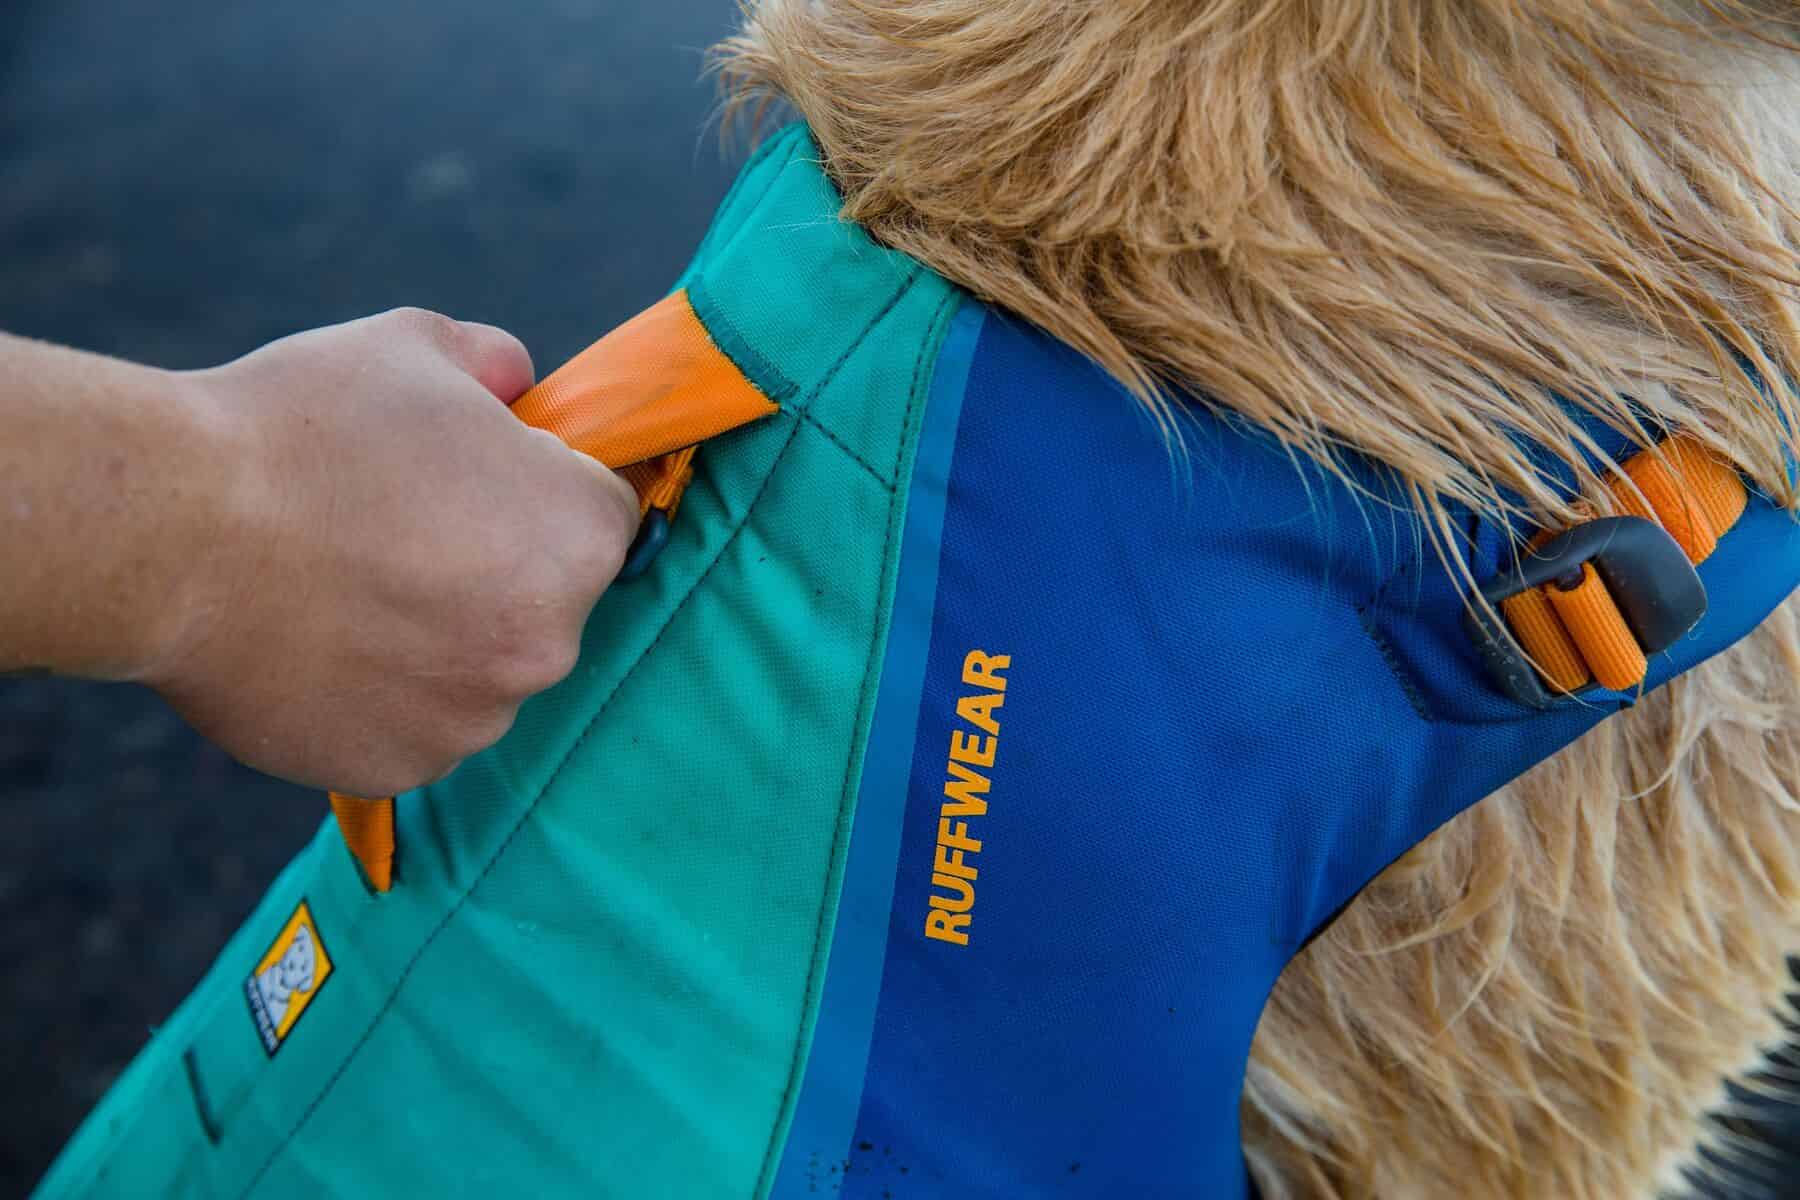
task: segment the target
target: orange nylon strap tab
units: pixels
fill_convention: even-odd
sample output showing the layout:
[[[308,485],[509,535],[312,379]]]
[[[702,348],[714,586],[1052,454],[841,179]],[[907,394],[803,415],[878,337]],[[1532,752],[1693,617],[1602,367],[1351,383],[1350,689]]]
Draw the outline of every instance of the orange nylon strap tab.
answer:
[[[548,431],[621,473],[638,493],[641,516],[654,509],[673,517],[692,475],[696,448],[701,442],[775,413],[778,409],[714,343],[684,291],[678,291],[604,336],[517,400],[511,411],[526,423]],[[395,812],[392,798],[368,800],[333,793],[330,798],[342,835],[377,892],[391,889],[395,848]]]
[[[1559,692],[1572,692],[1593,680],[1609,690],[1628,690],[1643,684],[1648,668],[1646,657],[1602,579],[1590,564],[1583,564],[1579,581],[1565,588],[1559,580],[1506,599],[1499,606],[1510,628],[1546,683]],[[1657,521],[1696,566],[1710,556],[1722,536],[1738,521],[1748,503],[1748,492],[1738,472],[1696,440],[1683,435],[1666,441],[1655,451],[1642,451],[1622,465],[1625,478],[1610,485],[1621,512]]]
[[[774,413],[778,409],[717,346],[696,314],[686,292],[680,290],[624,324],[576,356],[514,403],[512,412],[527,423],[557,434],[565,443],[622,472],[639,491],[641,507],[672,511],[691,476],[692,454],[682,454],[707,439]]]

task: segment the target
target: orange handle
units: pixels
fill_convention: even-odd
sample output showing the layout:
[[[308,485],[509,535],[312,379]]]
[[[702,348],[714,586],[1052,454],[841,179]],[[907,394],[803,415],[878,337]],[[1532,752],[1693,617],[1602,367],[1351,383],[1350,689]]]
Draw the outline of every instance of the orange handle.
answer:
[[[694,448],[708,439],[776,412],[779,408],[715,345],[685,291],[678,291],[606,335],[524,394],[511,407],[516,416],[620,472],[638,492],[641,516],[655,509],[672,516],[692,475]],[[391,890],[396,844],[394,799],[364,799],[332,793],[329,800],[344,839],[377,892]]]
[[[566,443],[617,470],[666,456],[775,412],[777,408],[713,342],[684,292],[677,292],[603,337],[518,399],[512,412],[527,423],[556,434]]]

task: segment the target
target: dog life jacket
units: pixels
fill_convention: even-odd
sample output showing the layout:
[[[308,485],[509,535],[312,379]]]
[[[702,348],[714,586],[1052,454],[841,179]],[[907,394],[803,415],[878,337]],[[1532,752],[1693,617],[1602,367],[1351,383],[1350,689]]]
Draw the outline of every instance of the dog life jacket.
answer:
[[[838,220],[839,199],[804,128],[769,142],[743,173],[674,294],[533,393],[522,413],[632,470],[660,553],[597,605],[573,676],[525,707],[510,735],[439,784],[329,820],[74,1139],[41,1186],[41,1197],[825,1197],[1230,1197],[1249,1193],[1237,1119],[1248,1050],[1266,998],[1284,964],[1376,873],[1442,823],[1661,683],[1746,636],[1800,581],[1800,525],[1685,440],[1632,461],[1640,513],[1575,527],[1520,560],[1512,532],[1467,519],[1473,567],[1499,614],[1478,619],[1388,473],[1350,461],[1351,484],[1304,464],[1230,414],[1195,404],[1181,416],[1185,461],[1141,405],[1080,355]]]

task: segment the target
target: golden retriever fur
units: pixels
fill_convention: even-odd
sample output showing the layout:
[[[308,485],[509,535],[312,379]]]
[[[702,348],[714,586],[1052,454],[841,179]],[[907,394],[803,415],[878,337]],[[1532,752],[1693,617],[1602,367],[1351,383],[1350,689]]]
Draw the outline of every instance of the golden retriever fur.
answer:
[[[785,100],[810,122],[853,221],[984,298],[1024,316],[1096,359],[1163,417],[1177,445],[1176,393],[1234,410],[1330,468],[1349,452],[1384,461],[1406,479],[1447,563],[1465,571],[1449,504],[1549,527],[1607,507],[1611,462],[1582,430],[1596,416],[1646,448],[1675,430],[1703,439],[1782,505],[1800,503],[1786,465],[1800,420],[1800,3],[1703,0],[747,0],[743,28],[717,56],[733,107]],[[1741,1154],[1721,1087],[1778,1037],[1786,953],[1800,951],[1800,611],[1791,602],[1733,650],[1662,690],[1452,822],[1379,878],[1283,974],[1261,1022],[1243,1101],[1245,1150],[1266,1196],[1644,1197],[1674,1186],[1700,1146]],[[1531,455],[1535,445],[1574,469],[1576,487],[1560,486]]]

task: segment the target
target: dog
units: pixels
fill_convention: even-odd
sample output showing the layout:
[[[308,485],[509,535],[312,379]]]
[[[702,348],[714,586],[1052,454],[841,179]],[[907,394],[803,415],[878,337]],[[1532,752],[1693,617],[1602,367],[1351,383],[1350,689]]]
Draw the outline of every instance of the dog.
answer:
[[[1649,0],[747,0],[742,29],[716,51],[732,116],[786,103],[808,121],[844,198],[843,216],[979,296],[1031,321],[1107,368],[1160,420],[1178,456],[1185,404],[1227,409],[1329,471],[1356,455],[1395,471],[1433,530],[1439,556],[1466,575],[1453,508],[1543,529],[1614,511],[1597,423],[1646,448],[1670,432],[1696,437],[1782,506],[1800,505],[1793,464],[1800,424],[1800,3]],[[1770,1163],[1748,1096],[1786,1086],[1767,1056],[1782,1044],[1786,954],[1800,952],[1800,610],[1792,600],[1734,649],[1657,692],[1445,826],[1380,876],[1286,969],[1263,1014],[1242,1096],[1244,1151],[1265,1197],[1616,1197],[1756,1178]]]

